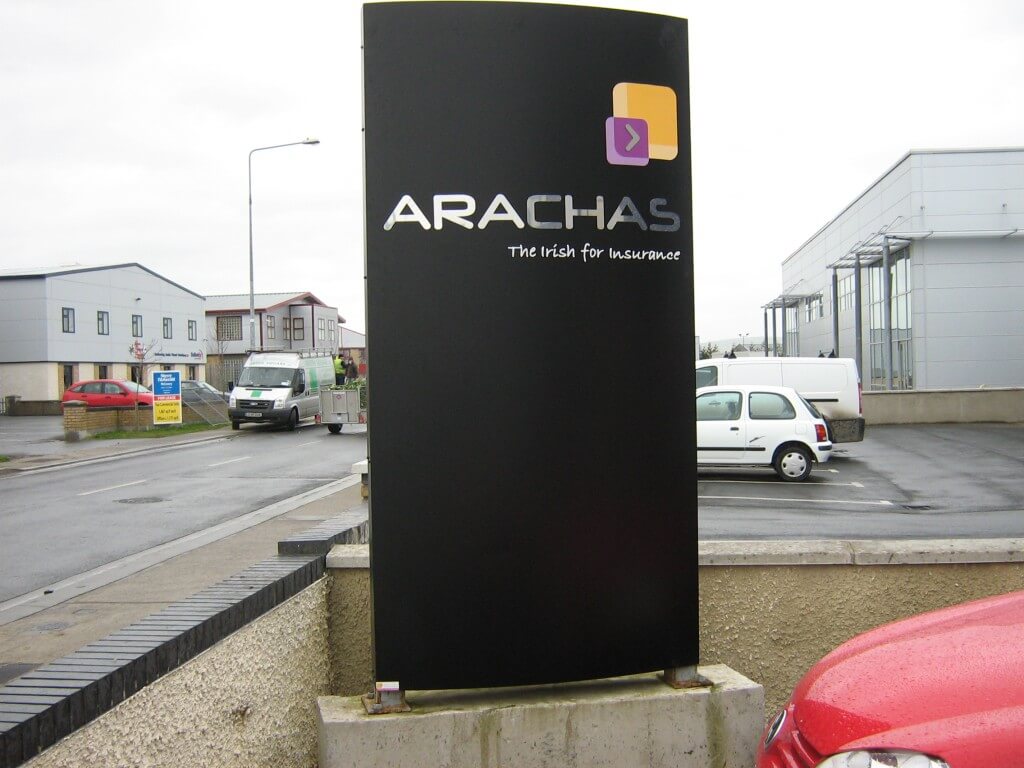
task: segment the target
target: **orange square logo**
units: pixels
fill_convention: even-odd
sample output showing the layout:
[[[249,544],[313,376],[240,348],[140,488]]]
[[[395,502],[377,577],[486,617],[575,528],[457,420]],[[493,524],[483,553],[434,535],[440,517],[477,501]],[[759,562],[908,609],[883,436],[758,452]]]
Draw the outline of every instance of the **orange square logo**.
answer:
[[[668,87],[649,84],[622,82],[614,86],[612,95],[613,107],[613,120],[625,133],[626,146],[613,146],[614,138],[609,128],[608,160],[614,164],[646,164],[647,159],[662,160],[673,160],[678,154],[677,104],[675,91]],[[646,123],[646,152],[640,152],[641,142],[632,138],[640,133],[642,125]],[[632,144],[629,150],[624,149]]]

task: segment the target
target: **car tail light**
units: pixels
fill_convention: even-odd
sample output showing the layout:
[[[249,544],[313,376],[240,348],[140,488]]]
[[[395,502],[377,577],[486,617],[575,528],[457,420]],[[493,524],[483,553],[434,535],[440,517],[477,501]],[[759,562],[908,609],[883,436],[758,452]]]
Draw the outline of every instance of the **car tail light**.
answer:
[[[816,438],[818,442],[823,442],[827,441],[827,433],[826,426],[820,422],[815,425]]]

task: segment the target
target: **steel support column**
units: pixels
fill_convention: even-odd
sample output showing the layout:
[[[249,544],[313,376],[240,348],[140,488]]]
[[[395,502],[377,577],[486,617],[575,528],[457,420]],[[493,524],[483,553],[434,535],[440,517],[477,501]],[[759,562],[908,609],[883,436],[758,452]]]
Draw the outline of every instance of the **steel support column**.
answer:
[[[767,358],[768,356],[768,320],[767,307],[764,311],[763,321],[764,325],[764,353]]]
[[[863,361],[862,302],[861,262],[859,253],[855,255],[854,270],[854,290],[855,298],[854,302],[855,346],[855,359],[862,384],[866,381],[870,384],[870,378],[865,376]]]
[[[892,341],[892,306],[891,302],[892,292],[891,267],[891,257],[888,237],[882,237],[882,267],[883,271],[882,284],[883,356],[883,362],[887,390],[893,390]]]
[[[773,304],[772,309],[772,357],[776,356],[778,347],[777,330],[777,309]]]
[[[832,298],[832,322],[833,350],[836,356],[839,357],[839,305],[838,282],[837,270],[833,267],[831,280]]]
[[[785,301],[783,301],[782,312],[781,330],[782,334],[782,356],[784,357],[788,356],[787,320],[788,310]]]

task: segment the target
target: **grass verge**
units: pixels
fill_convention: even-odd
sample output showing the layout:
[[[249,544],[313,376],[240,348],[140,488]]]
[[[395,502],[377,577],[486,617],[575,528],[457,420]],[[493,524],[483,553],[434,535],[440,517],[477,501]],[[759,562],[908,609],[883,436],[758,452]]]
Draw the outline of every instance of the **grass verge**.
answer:
[[[119,430],[94,434],[93,439],[126,439],[161,438],[179,435],[222,429],[227,424],[209,425],[204,423],[194,424],[171,425],[154,427],[150,429],[130,430]]]

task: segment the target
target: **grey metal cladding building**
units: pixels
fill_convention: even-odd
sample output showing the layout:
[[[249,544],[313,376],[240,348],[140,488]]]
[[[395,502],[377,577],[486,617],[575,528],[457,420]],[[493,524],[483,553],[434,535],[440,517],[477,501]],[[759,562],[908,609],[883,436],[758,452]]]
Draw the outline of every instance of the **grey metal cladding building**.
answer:
[[[833,350],[840,356],[857,358],[865,389],[921,389],[1024,385],[1024,148],[911,151],[782,263],[782,293],[764,305],[766,349],[773,342],[781,354],[813,356]]]

